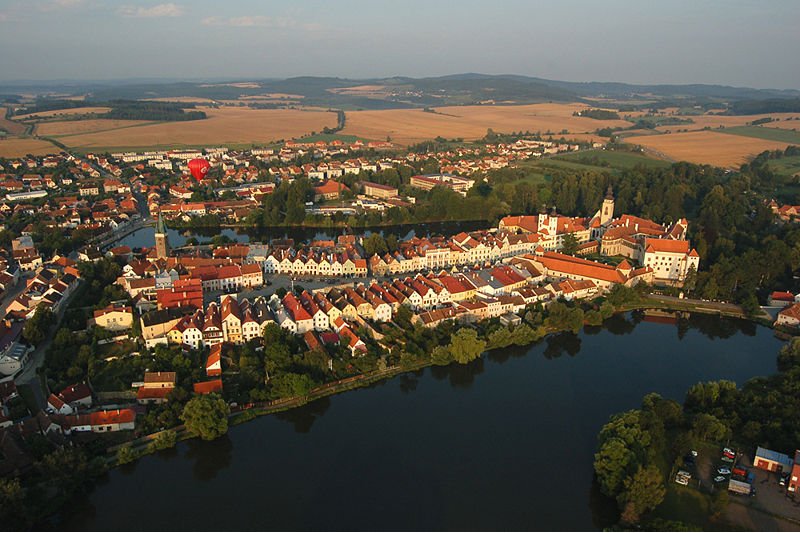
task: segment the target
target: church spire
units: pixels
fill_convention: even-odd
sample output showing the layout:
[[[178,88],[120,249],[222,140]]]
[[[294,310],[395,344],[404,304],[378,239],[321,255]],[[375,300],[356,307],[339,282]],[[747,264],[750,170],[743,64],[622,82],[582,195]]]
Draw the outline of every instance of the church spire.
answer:
[[[156,227],[156,233],[166,234],[166,231],[162,215],[160,210],[159,208]]]

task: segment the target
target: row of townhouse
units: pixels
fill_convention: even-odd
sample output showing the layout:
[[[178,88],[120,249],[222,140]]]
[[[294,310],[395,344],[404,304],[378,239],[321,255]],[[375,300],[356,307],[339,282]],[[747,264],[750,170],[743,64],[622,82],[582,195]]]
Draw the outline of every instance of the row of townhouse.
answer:
[[[305,249],[301,250],[285,249],[276,249],[270,252],[263,262],[264,271],[268,274],[287,274],[297,276],[347,277],[363,277],[367,275],[367,261],[359,256],[354,248],[350,247],[339,252],[334,249],[322,250]]]
[[[60,275],[48,268],[41,268],[35,276],[26,280],[26,287],[23,292],[11,301],[6,308],[9,315],[26,319],[31,318],[39,305],[44,305],[55,313],[59,311],[64,302],[75,289],[78,284],[77,269],[71,268],[71,273],[64,273]]]
[[[236,263],[230,258],[195,261],[190,258],[184,258],[182,263],[178,263],[171,257],[169,261],[161,260],[150,263],[138,261],[132,261],[123,268],[123,274],[116,281],[135,301],[139,301],[138,308],[147,307],[148,302],[159,309],[190,306],[201,307],[204,293],[210,291],[237,292],[262,286],[264,282],[262,266],[256,263]],[[193,263],[199,263],[196,267]]]
[[[413,238],[400,244],[398,252],[372,256],[369,261],[370,271],[376,275],[386,275],[427,270],[434,270],[462,266],[492,263],[514,256],[533,252],[539,245],[538,236],[531,234],[515,234],[503,231],[495,233],[482,231],[468,233],[462,232],[448,239],[440,238]]]

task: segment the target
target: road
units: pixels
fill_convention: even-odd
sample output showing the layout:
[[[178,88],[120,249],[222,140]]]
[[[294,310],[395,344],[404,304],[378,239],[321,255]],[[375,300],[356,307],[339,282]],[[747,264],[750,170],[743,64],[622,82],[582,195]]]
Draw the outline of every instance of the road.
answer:
[[[16,286],[12,287],[10,291],[6,292],[0,300],[0,318],[5,317],[8,305],[25,290],[27,278],[30,277],[30,273],[26,273],[26,275],[21,276]]]
[[[41,381],[37,373],[37,369],[44,364],[45,355],[50,346],[55,335],[59,328],[64,315],[72,300],[80,287],[77,287],[68,297],[63,303],[56,317],[55,322],[45,340],[34,349],[30,356],[28,363],[22,371],[13,378],[17,385],[29,384],[36,398],[37,404],[43,409],[46,405],[47,391],[43,390]]]
[[[748,317],[746,313],[739,305],[723,302],[718,302],[699,299],[681,298],[664,295],[648,295],[648,299],[658,302],[662,302],[668,305],[685,307],[687,311],[710,312],[718,312],[724,314],[744,317]],[[761,317],[772,321],[771,315],[761,308]]]

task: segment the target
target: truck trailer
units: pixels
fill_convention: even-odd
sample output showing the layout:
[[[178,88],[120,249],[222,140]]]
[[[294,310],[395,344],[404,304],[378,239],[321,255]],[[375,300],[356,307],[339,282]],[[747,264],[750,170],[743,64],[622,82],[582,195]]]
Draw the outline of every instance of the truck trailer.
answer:
[[[738,494],[751,496],[755,494],[755,489],[748,483],[731,479],[729,481],[728,490],[733,493]]]

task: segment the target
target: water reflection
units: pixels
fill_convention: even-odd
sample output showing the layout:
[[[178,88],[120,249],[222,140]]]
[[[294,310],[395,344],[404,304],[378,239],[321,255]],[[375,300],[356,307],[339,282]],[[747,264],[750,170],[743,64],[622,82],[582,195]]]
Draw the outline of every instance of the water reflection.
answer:
[[[198,439],[191,439],[187,441],[187,450],[185,457],[193,461],[192,473],[195,480],[202,481],[209,481],[214,479],[220,471],[227,469],[230,466],[232,458],[233,444],[228,434],[212,441],[202,441]]]
[[[420,370],[413,373],[404,374],[399,377],[399,387],[400,391],[406,394],[416,390],[419,383],[419,379],[424,371]]]
[[[580,351],[582,339],[577,335],[571,332],[564,332],[548,336],[546,340],[547,346],[544,351],[544,356],[548,359],[558,358],[565,353],[571,356],[576,356]]]
[[[614,315],[604,321],[603,326],[606,330],[615,335],[627,335],[633,332],[637,324],[641,321],[641,317],[637,318],[638,313],[634,312],[633,313],[617,314]]]
[[[315,421],[323,415],[330,408],[331,402],[330,397],[324,397],[300,407],[277,413],[274,415],[277,419],[288,422],[292,424],[296,433],[309,433]]]
[[[425,224],[412,224],[366,228],[355,228],[351,229],[339,228],[270,227],[258,229],[254,228],[200,228],[192,230],[184,230],[168,229],[168,240],[173,247],[183,246],[189,238],[193,237],[201,244],[209,243],[214,236],[223,235],[242,243],[253,242],[268,242],[273,239],[293,239],[298,243],[308,242],[315,240],[333,239],[345,233],[351,233],[367,235],[374,233],[385,235],[393,234],[402,240],[418,236],[428,236],[432,234],[453,235],[462,231],[474,231],[486,228],[488,223],[481,221],[471,222],[448,222]],[[118,244],[135,248],[150,247],[154,245],[154,227],[145,227],[123,238]]]
[[[445,366],[435,366],[431,367],[431,375],[438,381],[448,379],[451,386],[455,388],[467,389],[471,387],[474,381],[477,376],[484,373],[485,367],[483,358],[481,357],[467,364],[461,364],[455,363]]]

